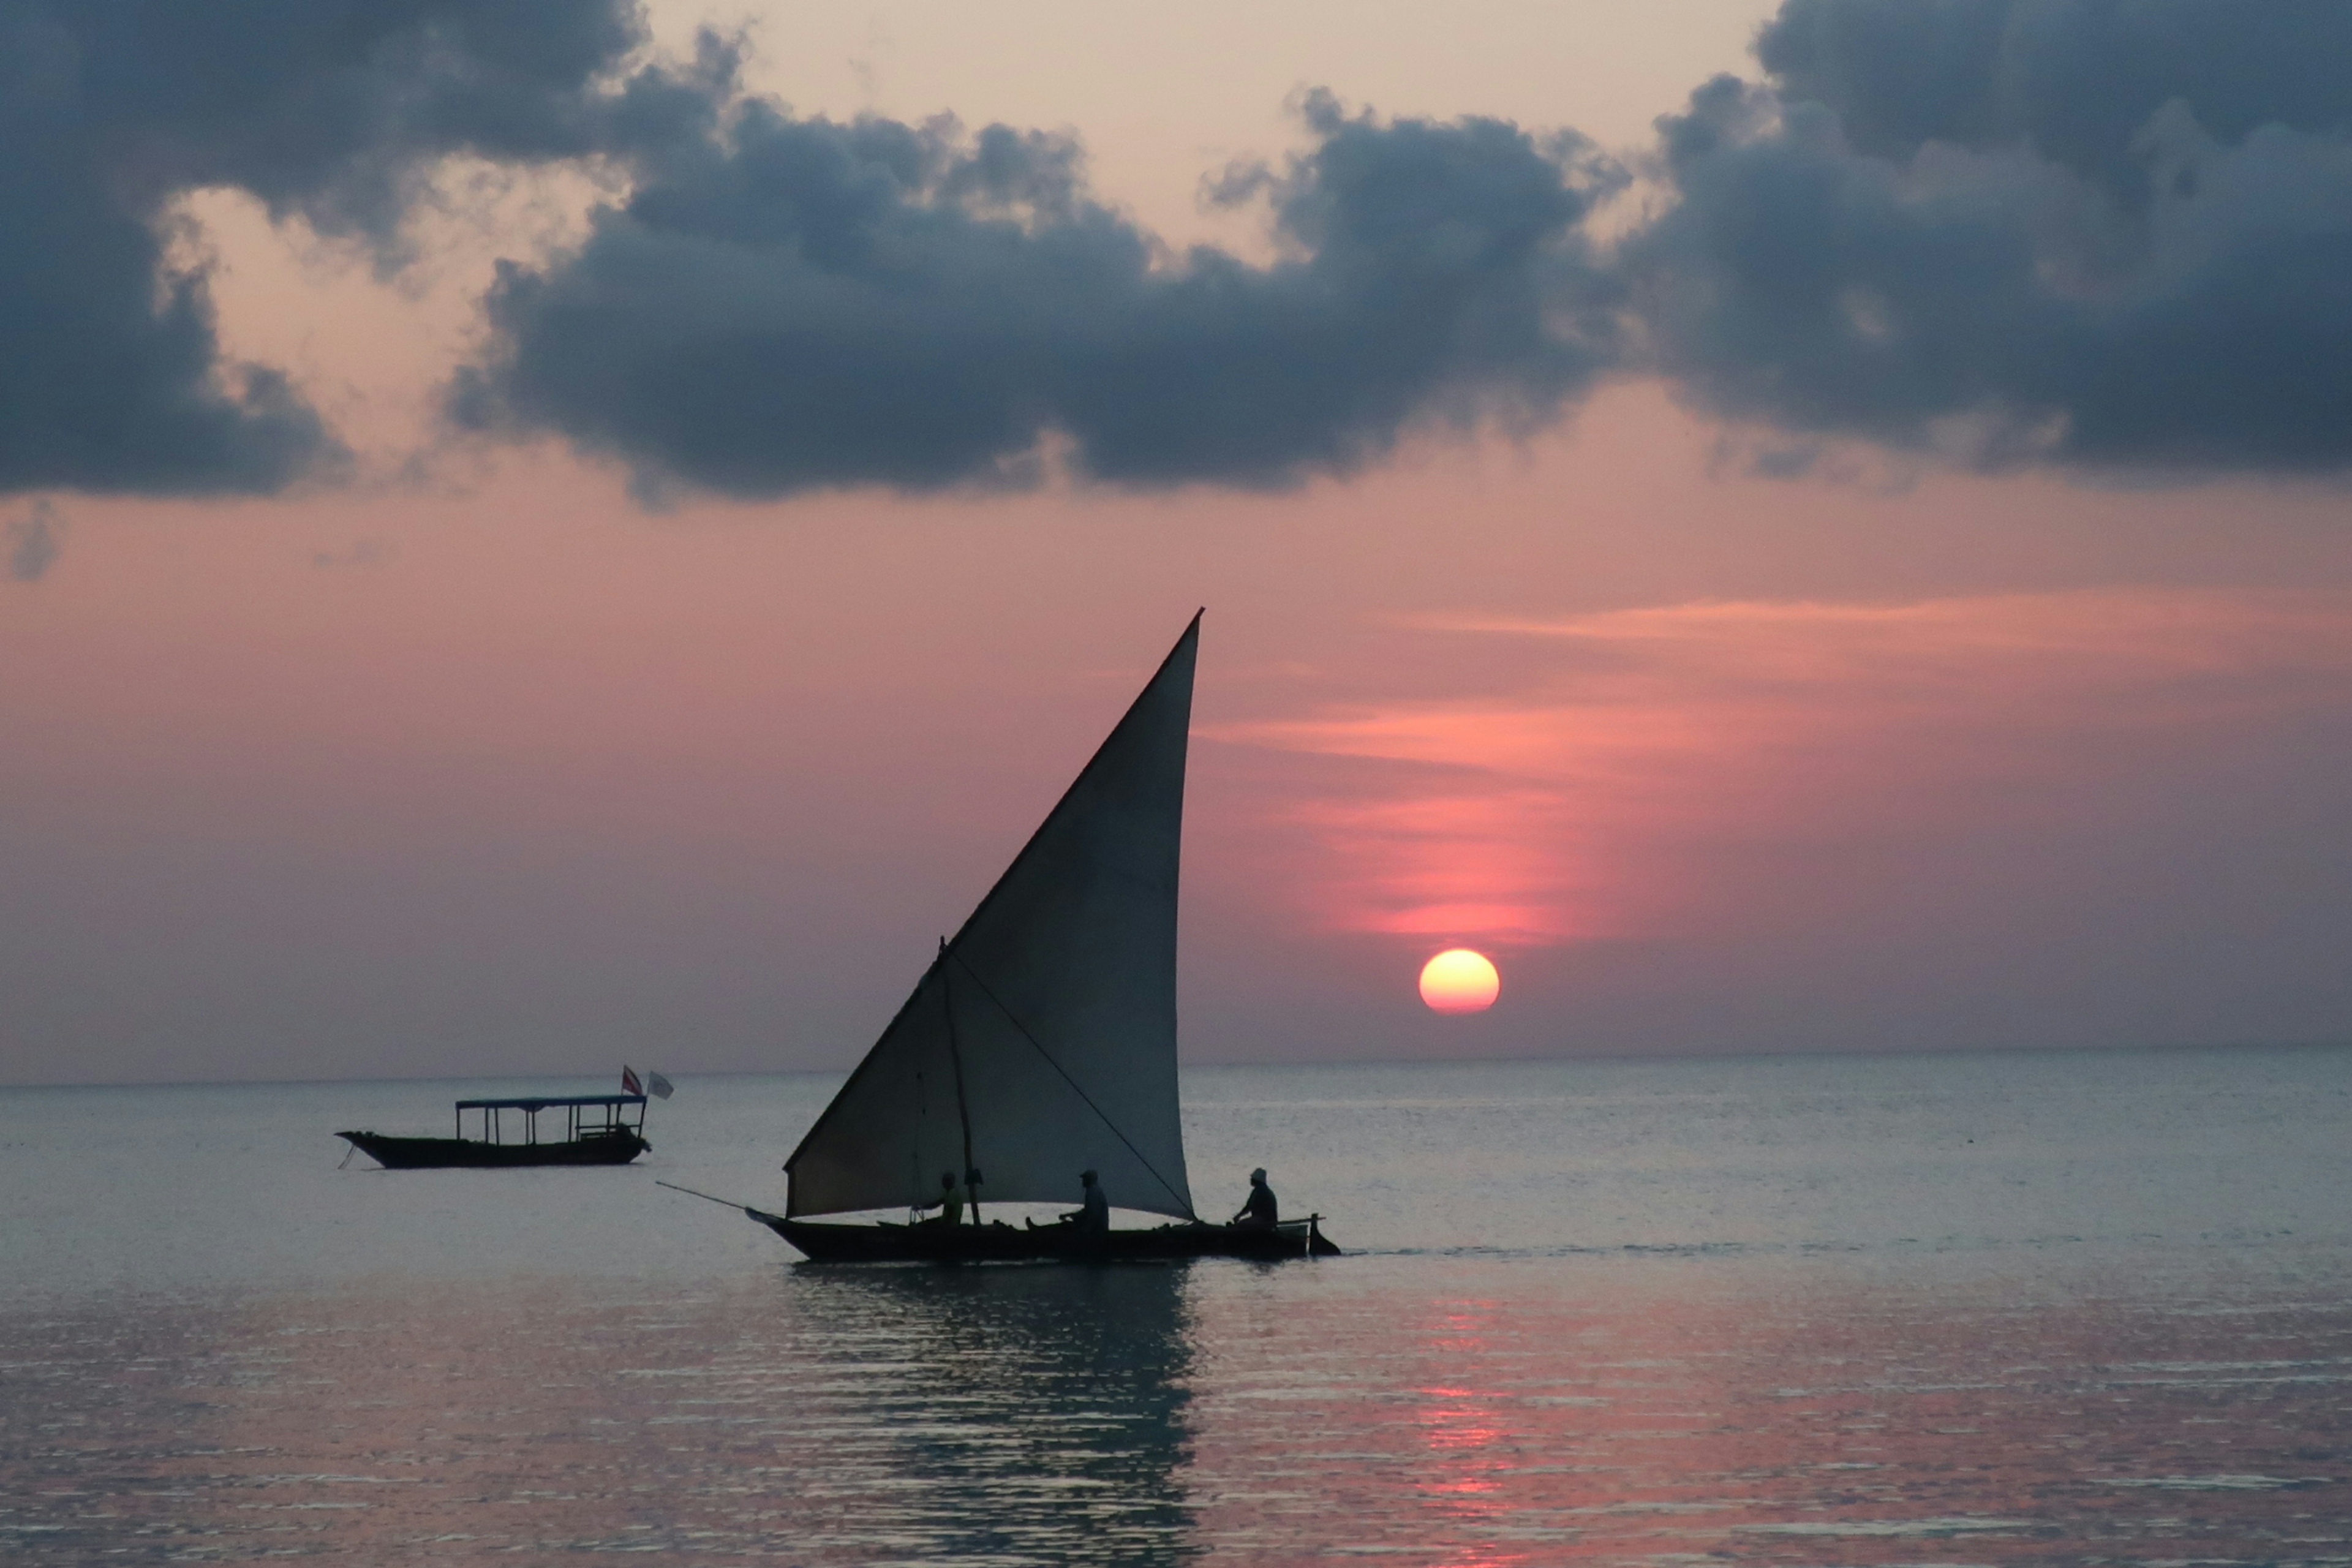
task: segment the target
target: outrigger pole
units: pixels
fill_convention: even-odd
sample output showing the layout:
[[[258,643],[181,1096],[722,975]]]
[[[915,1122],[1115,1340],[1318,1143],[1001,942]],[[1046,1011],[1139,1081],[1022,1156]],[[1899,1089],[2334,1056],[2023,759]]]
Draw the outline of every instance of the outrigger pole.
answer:
[[[657,1179],[654,1184],[740,1210],[748,1216],[765,1224],[773,1224],[778,1218],[746,1204],[741,1204]]]

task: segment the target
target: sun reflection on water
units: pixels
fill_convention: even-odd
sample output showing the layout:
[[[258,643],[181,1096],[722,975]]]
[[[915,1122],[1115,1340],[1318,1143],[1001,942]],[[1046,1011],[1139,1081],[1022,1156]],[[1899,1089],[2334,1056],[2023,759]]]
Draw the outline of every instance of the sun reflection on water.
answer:
[[[1780,1295],[1699,1290],[1704,1274],[1435,1258],[1365,1272],[1249,1268],[803,1271],[712,1290],[610,1295],[550,1286],[88,1310],[7,1319],[1,1351],[0,1539],[29,1563],[299,1555],[370,1563],[648,1551],[830,1564],[916,1562],[1284,1564],[1336,1554],[1460,1568],[1687,1556],[1844,1565],[1882,1562],[1890,1541],[1931,1562],[1959,1542],[1969,1562],[2025,1564],[2095,1556],[2293,1560],[2344,1535],[2352,1456],[2336,1405],[2352,1357],[2352,1311],[2314,1303],[2104,1294],[2019,1302],[1997,1284],[1943,1293],[1820,1277]]]

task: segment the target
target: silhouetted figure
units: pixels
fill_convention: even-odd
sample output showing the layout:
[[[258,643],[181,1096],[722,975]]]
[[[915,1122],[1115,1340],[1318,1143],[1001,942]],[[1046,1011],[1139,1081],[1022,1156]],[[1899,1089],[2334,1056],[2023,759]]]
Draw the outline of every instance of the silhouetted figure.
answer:
[[[934,1223],[950,1226],[961,1225],[965,1203],[965,1190],[958,1185],[952,1171],[941,1173],[940,1181],[942,1194],[938,1205],[940,1212]]]
[[[965,1173],[964,1186],[971,1212],[971,1224],[980,1226],[982,1222],[979,1203],[979,1194],[982,1179],[982,1172],[976,1167],[968,1167]]]
[[[1034,1218],[1024,1221],[1028,1229],[1051,1231],[1065,1227],[1074,1228],[1078,1237],[1088,1242],[1097,1242],[1106,1237],[1109,1227],[1109,1206],[1105,1190],[1099,1184],[1095,1170],[1081,1172],[1083,1194],[1081,1209],[1059,1215],[1052,1226],[1039,1226]]]
[[[1106,1237],[1109,1226],[1109,1208],[1106,1192],[1097,1180],[1097,1173],[1091,1169],[1081,1173],[1083,1190],[1082,1207],[1076,1213],[1066,1217],[1076,1225],[1081,1238],[1097,1242]]]
[[[1250,1177],[1251,1190],[1245,1204],[1229,1223],[1237,1226],[1255,1228],[1272,1228],[1278,1223],[1278,1206],[1276,1197],[1267,1184],[1266,1171],[1260,1167],[1253,1171]]]

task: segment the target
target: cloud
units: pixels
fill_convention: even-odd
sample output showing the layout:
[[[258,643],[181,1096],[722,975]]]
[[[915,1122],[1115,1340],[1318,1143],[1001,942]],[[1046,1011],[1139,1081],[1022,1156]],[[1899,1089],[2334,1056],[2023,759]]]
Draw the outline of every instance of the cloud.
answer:
[[[195,494],[276,490],[335,451],[318,417],[276,372],[222,363],[202,273],[172,268],[153,215],[125,209],[110,190],[108,173],[70,132],[26,122],[20,98],[0,86],[0,493],[44,489]]]
[[[4,532],[7,542],[7,566],[9,578],[21,583],[33,583],[41,580],[55,563],[60,552],[65,524],[48,501],[35,501],[28,517],[9,521]]]
[[[397,266],[401,224],[439,160],[462,152],[502,163],[586,157],[680,135],[717,98],[710,77],[732,68],[725,50],[709,51],[697,68],[615,74],[645,40],[638,11],[625,0],[242,0],[196,7],[163,0],[0,0],[0,493],[43,488],[172,494],[267,493],[334,464],[341,448],[280,372],[225,361],[215,331],[205,265],[174,260],[170,231],[173,199],[201,187],[236,186],[262,199],[275,217],[302,216],[320,233],[363,242]]]
[[[1836,110],[1846,140],[1864,155],[1907,161],[1931,142],[1981,149],[2024,145],[2133,205],[2147,195],[2147,164],[2135,142],[2166,106],[2180,102],[2212,136],[2233,144],[2269,125],[2312,135],[2340,132],[2352,121],[2352,78],[2342,66],[2352,55],[2352,9],[2326,0],[2271,0],[2255,20],[2240,0],[1788,0],[1757,37],[1756,55],[1785,100],[1820,103]]]
[[[1486,118],[1382,120],[1310,94],[1306,152],[1211,181],[1212,201],[1263,205],[1276,258],[1262,265],[1209,247],[1177,253],[1089,189],[1076,142],[1011,127],[803,118],[740,87],[740,46],[706,35],[690,63],[655,58],[635,0],[0,0],[0,494],[49,489],[186,495],[266,493],[338,473],[348,454],[282,370],[229,361],[215,331],[206,264],[175,240],[175,203],[194,191],[232,187],[395,270],[407,260],[406,223],[447,159],[589,167],[621,190],[569,252],[506,261],[485,301],[485,349],[446,389],[453,423],[492,442],[555,437],[627,466],[648,501],[697,489],[753,499],[862,484],[913,489],[1034,484],[1057,460],[1084,483],[1275,488],[1379,463],[1413,431],[1530,430],[1558,419],[1605,374],[1663,374],[1699,409],[1766,431],[1756,466],[1791,476],[1840,470],[1842,440],[1969,464],[2184,473],[2338,473],[2352,464],[2352,7],[2289,0],[1787,0],[1757,38],[1760,82],[1717,78],[1660,124],[1654,212],[1605,249],[1587,220],[1629,175],[1584,141]]]
[[[1498,121],[1380,121],[1310,98],[1311,149],[1278,171],[1241,168],[1211,186],[1218,200],[1265,198],[1284,259],[1258,268],[1211,248],[1175,256],[1088,193],[1074,142],[1012,129],[797,120],[763,102],[669,150],[571,255],[507,268],[488,301],[491,351],[460,376],[449,405],[462,426],[505,439],[551,432],[631,466],[646,496],[698,487],[751,498],[862,483],[917,489],[1033,482],[1049,449],[1083,479],[1126,486],[1281,485],[1377,462],[1412,428],[1541,426],[1608,373],[1662,373],[1697,407],[1771,432],[1757,468],[1791,477],[1850,468],[1827,443],[1845,438],[1984,469],[2030,465],[2179,475],[2335,473],[2352,464],[2352,12],[2334,4],[2266,6],[2257,27],[2229,0],[1789,0],[1758,37],[1762,83],[1717,78],[1663,122],[1654,166],[1666,198],[1607,256],[1593,247],[1584,220],[1624,174],[1573,137],[1549,144]]]
[[[450,405],[461,425],[507,437],[550,431],[626,462],[651,486],[677,482],[750,498],[863,483],[914,489],[1030,482],[1042,442],[1065,441],[1069,468],[1087,480],[1129,486],[1283,485],[1314,473],[1348,473],[1383,456],[1413,426],[1548,422],[1613,359],[1613,288],[1580,227],[1597,199],[1622,183],[1617,166],[1572,137],[1545,142],[1494,119],[1379,121],[1317,94],[1304,104],[1314,145],[1279,169],[1240,167],[1214,184],[1215,200],[1267,202],[1283,258],[1261,267],[1206,247],[1176,256],[1087,189],[1079,148],[1067,139],[993,125],[969,136],[951,121],[798,119],[764,101],[745,102],[725,132],[669,149],[623,202],[597,213],[587,242],[541,268],[508,263],[488,301],[492,351],[458,380]]]
[[[2242,6],[2205,0],[1790,0],[1758,39],[1766,84],[1717,78],[1662,124],[1661,172],[1675,199],[1623,251],[1661,368],[1705,409],[1800,433],[1852,437],[1988,468],[2031,463],[2189,473],[2339,471],[2352,462],[2352,10],[2328,4]]]

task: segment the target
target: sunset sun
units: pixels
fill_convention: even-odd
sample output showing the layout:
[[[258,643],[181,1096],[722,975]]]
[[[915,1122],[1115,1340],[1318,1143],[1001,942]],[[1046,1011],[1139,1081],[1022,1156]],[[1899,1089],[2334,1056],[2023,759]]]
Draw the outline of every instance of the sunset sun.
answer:
[[[1481,1012],[1493,1005],[1499,992],[1499,973],[1491,960],[1474,951],[1456,948],[1441,952],[1429,960],[1421,972],[1419,988],[1423,1002],[1434,1011],[1449,1014]]]

